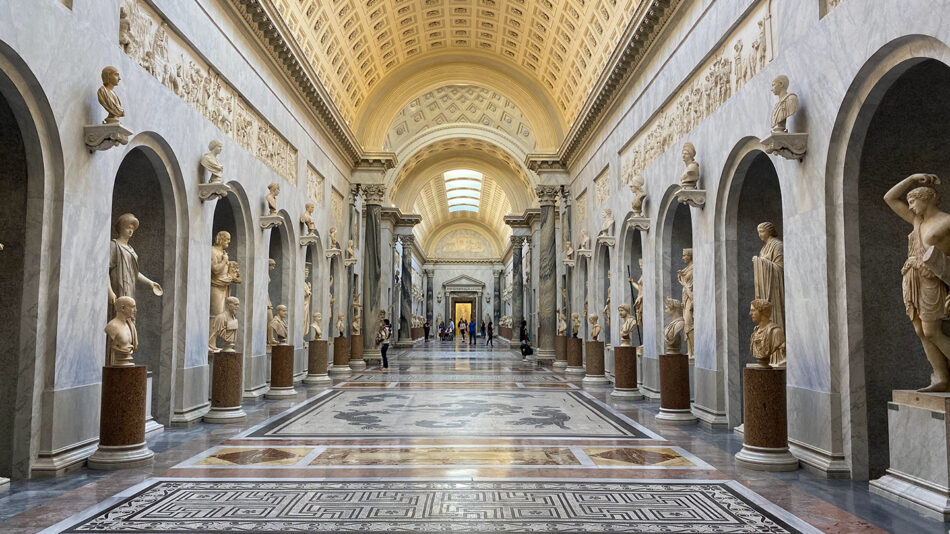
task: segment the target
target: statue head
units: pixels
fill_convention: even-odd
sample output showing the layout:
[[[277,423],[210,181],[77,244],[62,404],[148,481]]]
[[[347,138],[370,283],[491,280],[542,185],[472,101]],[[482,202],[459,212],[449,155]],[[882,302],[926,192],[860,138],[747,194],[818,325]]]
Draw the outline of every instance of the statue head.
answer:
[[[118,85],[120,80],[120,76],[119,72],[117,68],[112,66],[106,66],[101,72],[101,80],[104,86],[114,86]]]
[[[603,217],[606,218],[610,217],[612,216],[612,212],[610,208],[605,208],[603,211]]]
[[[672,317],[682,312],[683,306],[679,300],[668,297],[665,302],[664,310],[668,316]]]
[[[768,240],[771,237],[775,237],[777,234],[774,224],[770,222],[761,222],[757,227],[757,231],[760,238],[763,242]]]
[[[912,190],[907,195],[907,201],[910,209],[917,215],[921,215],[926,212],[928,208],[937,207],[940,202],[940,196],[938,191],[932,186],[919,186]]]
[[[132,213],[124,213],[118,217],[114,225],[115,232],[119,237],[131,238],[135,231],[139,226],[139,221]]]
[[[597,314],[590,314],[588,318],[588,321],[593,325],[597,324],[599,318]]]
[[[749,316],[755,323],[760,324],[768,323],[770,321],[772,313],[772,305],[767,299],[756,299],[751,302]]]
[[[683,146],[682,153],[683,161],[688,163],[694,160],[696,154],[696,150],[694,146],[691,142],[686,142]]]
[[[268,262],[268,266],[269,270],[274,270],[276,267],[276,261],[273,259],[269,259]]]
[[[232,315],[237,313],[239,308],[239,298],[232,296],[225,298],[225,305],[227,309]]]
[[[638,259],[638,264],[642,271],[643,265],[643,259],[642,257]]]
[[[231,238],[230,233],[226,231],[220,231],[215,235],[214,245],[223,248],[228,248]]]
[[[692,263],[693,257],[693,255],[692,248],[684,248],[682,251],[682,260],[688,264]]]
[[[276,305],[276,309],[277,315],[281,318],[286,318],[287,314],[287,306],[282,304],[277,306]]]
[[[117,298],[115,302],[116,318],[123,319],[131,319],[135,318],[136,312],[136,302],[131,296],[123,296]]]
[[[208,148],[210,152],[216,155],[221,153],[224,144],[217,140],[213,140],[209,142]]]
[[[314,322],[318,323],[323,320],[322,319],[322,313],[318,312],[312,314],[312,322]]]
[[[771,85],[772,94],[779,95],[786,91],[789,85],[789,80],[787,76],[783,75],[778,75],[772,80]]]
[[[280,193],[280,184],[275,182],[268,185],[268,190],[271,195],[276,196]]]
[[[310,214],[314,212],[315,207],[314,203],[306,203],[305,205],[305,209],[308,214]]]
[[[630,307],[628,304],[624,303],[624,304],[619,305],[618,310],[619,316],[622,318],[626,318],[629,314],[630,316]]]

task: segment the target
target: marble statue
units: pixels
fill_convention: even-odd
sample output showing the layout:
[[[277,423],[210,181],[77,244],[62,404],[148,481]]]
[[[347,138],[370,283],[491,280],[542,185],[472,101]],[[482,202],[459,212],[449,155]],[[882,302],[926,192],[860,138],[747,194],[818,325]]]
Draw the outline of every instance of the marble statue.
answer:
[[[604,219],[600,230],[597,237],[605,236],[609,237],[613,235],[615,221],[609,208],[605,208],[602,213],[603,219]]]
[[[589,233],[585,228],[582,232],[581,240],[579,245],[578,250],[589,250]]]
[[[566,317],[563,311],[559,309],[557,316],[557,335],[562,336],[566,335],[567,327]]]
[[[682,315],[683,305],[679,300],[667,297],[665,304],[665,313],[671,320],[664,329],[665,354],[682,354],[681,350],[682,344],[682,335],[684,328],[684,320]]]
[[[124,295],[117,298],[115,302],[116,313],[114,318],[108,322],[105,328],[109,341],[106,365],[112,367],[120,367],[133,366],[132,354],[137,350],[137,333],[135,323],[136,306],[135,301],[131,296]]]
[[[331,227],[328,233],[329,249],[338,250],[340,249],[340,244],[336,237],[336,231],[337,233],[336,227]]]
[[[686,265],[684,268],[678,271],[677,276],[678,280],[682,287],[681,294],[682,299],[681,301],[684,324],[684,334],[687,345],[687,353],[692,360],[693,356],[694,329],[693,310],[693,257],[691,248],[687,248],[682,250],[682,258]]]
[[[315,223],[312,216],[315,208],[315,205],[312,203],[305,203],[305,212],[301,215],[300,219],[300,223],[306,226],[309,235],[315,235]]]
[[[758,256],[753,257],[754,291],[754,298],[768,300],[772,305],[772,320],[780,326],[784,327],[784,300],[785,296],[784,279],[784,265],[783,242],[778,236],[774,225],[770,222],[763,222],[757,226],[758,235],[764,244]]]
[[[220,231],[216,234],[211,253],[211,294],[210,317],[215,317],[225,311],[225,301],[230,295],[230,286],[233,281],[231,270],[231,263],[229,259],[227,249],[230,243],[231,237],[228,231]],[[236,268],[237,264],[233,262]]]
[[[789,80],[787,76],[783,75],[779,75],[772,80],[771,87],[771,92],[779,98],[772,110],[770,119],[772,132],[787,132],[787,119],[796,112],[799,106],[799,100],[796,94],[788,92]]]
[[[757,360],[760,367],[784,368],[786,364],[785,335],[782,327],[770,319],[774,306],[766,299],[756,299],[751,302],[749,316],[756,324],[750,339],[750,354]]]
[[[573,260],[574,250],[574,249],[570,241],[565,241],[565,258],[568,260]]]
[[[634,196],[631,205],[634,216],[642,216],[642,212],[644,201],[646,195],[644,187],[644,178],[638,174],[633,176],[629,187]]]
[[[339,332],[339,337],[343,337],[345,334],[345,316],[343,313],[339,313],[337,319],[336,327]]]
[[[355,259],[354,240],[350,239],[349,238],[347,246],[345,250],[346,254],[346,259]]]
[[[286,322],[287,314],[287,306],[282,304],[275,307],[276,314],[271,321],[270,326],[274,343],[278,345],[286,343],[288,335],[288,327]]]
[[[621,320],[620,332],[621,340],[620,346],[632,346],[631,341],[631,333],[637,325],[636,319],[630,314],[630,306],[627,304],[621,304],[618,308],[618,313]]]
[[[160,284],[149,279],[139,271],[138,256],[129,241],[139,226],[139,220],[131,213],[126,213],[119,216],[114,226],[117,235],[110,244],[109,280],[108,289],[109,301],[113,304],[119,297],[128,296],[134,300],[136,283],[142,283],[151,287],[153,293],[158,296],[162,295],[163,291]]]
[[[311,264],[308,262],[305,263],[305,279],[303,287],[304,292],[303,307],[303,318],[310,317],[310,313],[312,290],[312,283],[310,279]],[[304,331],[304,337],[308,332],[310,327],[305,324]]]
[[[120,99],[114,91],[115,87],[119,84],[121,78],[117,69],[111,66],[107,66],[102,70],[101,75],[102,86],[98,89],[97,93],[98,101],[108,114],[102,124],[115,124],[119,123],[120,119],[125,116],[123,107]]]
[[[950,356],[950,339],[942,330],[943,321],[948,318],[947,301],[950,277],[941,269],[934,270],[931,265],[932,260],[950,255],[950,214],[939,210],[940,196],[935,186],[941,183],[935,174],[913,174],[892,187],[885,195],[884,200],[893,211],[904,220],[914,226],[908,237],[908,257],[901,270],[903,299],[905,309],[922,344],[933,371],[930,385],[919,390],[923,392],[950,392],[950,372],[947,367]]]
[[[591,340],[598,341],[599,334],[601,333],[601,327],[598,323],[598,314],[591,314],[588,319],[592,326],[590,332]]]
[[[209,341],[209,351],[215,353],[223,351],[216,345],[219,338],[225,342],[224,352],[234,352],[237,335],[238,325],[237,314],[239,307],[239,299],[236,297],[227,297],[225,304],[226,309],[221,313],[212,318]]]
[[[272,216],[277,215],[277,197],[280,192],[280,185],[276,182],[268,185],[268,193],[265,197],[268,207],[268,215]]]
[[[312,321],[310,327],[314,332],[313,340],[322,340],[322,314],[319,312],[315,312],[312,317]]]
[[[572,327],[571,328],[573,337],[576,338],[578,334],[580,326],[580,322],[579,313],[575,312],[571,314]]]
[[[276,344],[273,333],[272,327],[273,319],[274,319],[273,308],[269,292],[268,293],[267,318],[267,335],[266,337],[268,346]],[[268,271],[274,271],[276,267],[276,261],[273,259],[268,259]],[[268,273],[268,288],[271,281],[269,272]]]
[[[361,315],[359,307],[354,307],[354,311],[352,325],[352,335],[359,335],[361,332]]]
[[[686,142],[683,147],[682,152],[682,158],[686,168],[684,173],[681,177],[681,186],[685,189],[696,189],[700,176],[699,167],[699,163],[695,160],[696,152],[694,145],[690,142]]]
[[[628,277],[628,281],[637,294],[634,303],[634,311],[636,322],[641,325],[643,324],[643,260],[641,257],[638,261],[641,273],[640,277],[635,283],[632,277]]]
[[[203,155],[200,161],[201,167],[208,171],[210,177],[207,183],[222,183],[222,175],[224,170],[224,166],[220,162],[217,157],[221,153],[223,146],[221,142],[217,140],[212,140],[208,146],[209,151]]]

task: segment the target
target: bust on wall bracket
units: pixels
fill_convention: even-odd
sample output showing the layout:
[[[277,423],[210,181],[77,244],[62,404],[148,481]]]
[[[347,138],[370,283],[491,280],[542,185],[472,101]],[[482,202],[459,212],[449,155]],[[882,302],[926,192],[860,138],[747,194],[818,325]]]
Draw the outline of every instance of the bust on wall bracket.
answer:
[[[216,157],[221,153],[223,145],[219,140],[212,140],[208,146],[209,151],[203,155],[200,162],[202,175],[207,171],[209,175],[208,183],[202,183],[203,176],[199,177],[198,191],[199,197],[202,202],[224,198],[230,191],[230,187],[223,183],[222,176],[224,167]]]
[[[787,119],[797,111],[799,106],[799,99],[796,94],[788,92],[789,81],[786,75],[778,75],[772,82],[772,93],[777,96],[778,100],[774,106],[770,116],[771,128],[771,134],[762,140],[763,150],[770,155],[777,155],[787,159],[796,159],[801,161],[807,150],[808,133],[789,133],[787,129]]]
[[[125,116],[121,101],[114,91],[120,80],[120,75],[116,67],[108,66],[101,71],[102,86],[97,90],[97,97],[100,104],[107,112],[107,116],[102,124],[86,125],[83,130],[84,141],[90,153],[128,144],[129,138],[133,132],[120,124],[119,119]]]
[[[676,197],[680,203],[702,209],[705,205],[706,191],[697,188],[700,177],[700,167],[695,158],[697,152],[694,146],[691,142],[685,142],[682,151],[682,158],[685,165],[685,171],[681,178],[681,188],[677,191]]]
[[[282,225],[283,221],[282,217],[277,214],[277,197],[280,192],[280,185],[277,183],[271,183],[268,187],[268,193],[265,197],[268,207],[268,214],[260,217],[260,227],[265,230],[268,229],[276,228]]]

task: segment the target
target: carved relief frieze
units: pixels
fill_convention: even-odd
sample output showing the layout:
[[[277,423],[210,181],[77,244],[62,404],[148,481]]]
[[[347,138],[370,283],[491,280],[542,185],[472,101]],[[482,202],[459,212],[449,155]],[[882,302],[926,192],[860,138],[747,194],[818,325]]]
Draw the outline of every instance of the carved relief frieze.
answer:
[[[297,150],[250,105],[248,101],[196,53],[188,43],[175,33],[157,13],[140,0],[121,0],[118,42],[123,51],[154,77],[245,149],[289,182],[296,185]]]
[[[587,216],[588,210],[587,203],[586,190],[577,197],[575,205],[576,215],[579,229],[583,227],[587,220]]]
[[[609,169],[604,169],[601,174],[594,179],[597,205],[599,206],[603,206],[608,202],[610,195]]]
[[[344,198],[342,194],[334,188],[332,189],[331,206],[331,215],[337,226],[341,228],[345,227],[346,220],[344,217]]]
[[[724,42],[682,85],[680,91],[671,96],[656,114],[639,131],[621,155],[621,180],[627,185],[649,165],[681,140],[692,130],[727,101],[767,64],[773,59],[772,17],[769,10],[771,2],[761,2],[759,6],[747,15]]]
[[[323,207],[324,203],[324,183],[325,181],[322,175],[308,162],[307,169],[307,191],[308,197],[315,205]]]

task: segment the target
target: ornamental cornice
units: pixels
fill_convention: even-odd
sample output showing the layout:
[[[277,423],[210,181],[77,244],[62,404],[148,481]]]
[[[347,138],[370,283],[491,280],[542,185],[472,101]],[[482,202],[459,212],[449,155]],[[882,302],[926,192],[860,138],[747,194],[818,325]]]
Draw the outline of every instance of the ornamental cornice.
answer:
[[[393,152],[363,152],[356,166],[362,169],[374,169],[391,170],[397,165],[398,161],[396,154]]]
[[[566,171],[566,167],[556,154],[528,154],[525,159],[525,166],[530,170],[537,173],[547,171]]]

